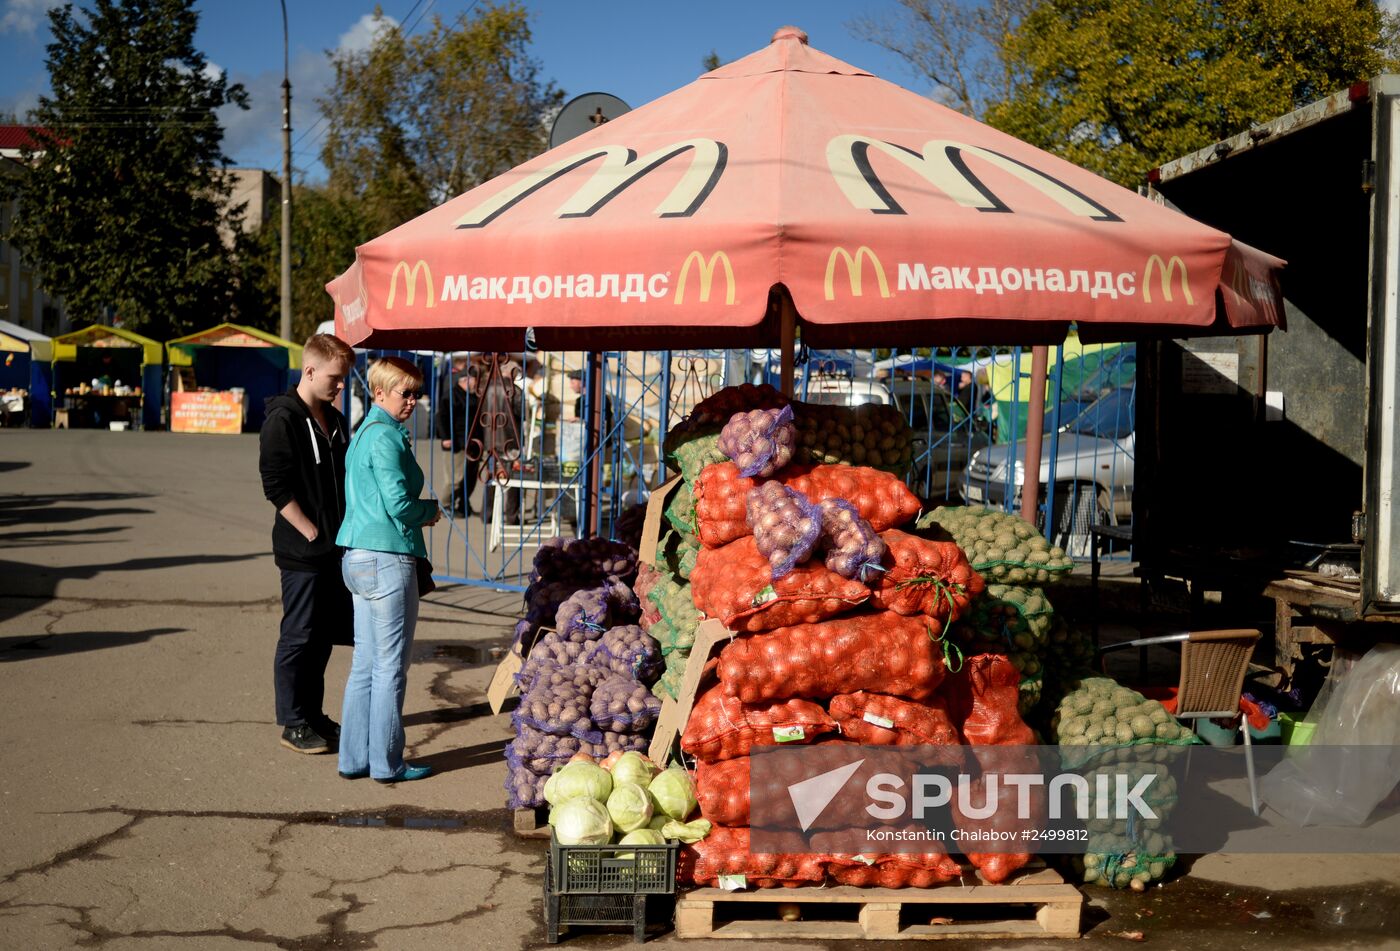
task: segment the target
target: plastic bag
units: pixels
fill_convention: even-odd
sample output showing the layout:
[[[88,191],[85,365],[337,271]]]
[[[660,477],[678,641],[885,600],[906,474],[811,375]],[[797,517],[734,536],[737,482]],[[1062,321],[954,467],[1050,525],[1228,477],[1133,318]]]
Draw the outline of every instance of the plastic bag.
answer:
[[[871,745],[959,745],[961,739],[942,702],[936,697],[923,702],[910,701],[878,693],[861,691],[832,697],[828,706],[831,716],[839,726],[843,736],[855,742]]]
[[[884,612],[839,618],[815,624],[802,624],[733,639],[721,652],[718,673],[727,692],[748,704],[790,697],[822,698],[863,690],[875,690],[920,701],[932,696],[944,676],[942,644],[929,636],[929,626],[922,620]]]
[[[681,750],[703,761],[715,761],[748,755],[754,746],[810,742],[820,735],[836,731],[837,723],[818,705],[808,700],[794,699],[747,704],[728,694],[720,684],[707,690],[696,700],[680,740]]]
[[[819,503],[822,528],[821,545],[826,551],[825,565],[840,576],[870,583],[883,569],[881,562],[887,550],[886,545],[868,522],[861,517],[852,504],[840,499],[826,499]]]
[[[793,422],[793,409],[789,406],[778,409],[756,409],[734,414],[725,425],[718,440],[718,449],[738,467],[741,476],[767,478],[784,468],[792,459],[796,431]]]
[[[718,618],[732,631],[762,631],[794,624],[816,622],[851,610],[870,598],[869,588],[859,582],[841,577],[816,561],[799,565],[783,577],[774,580],[768,560],[759,552],[754,537],[745,537],[717,549],[705,549],[700,552],[690,585],[694,606],[707,617]]]
[[[1309,745],[1288,747],[1285,759],[1260,781],[1260,791],[1264,801],[1297,825],[1361,826],[1400,780],[1400,644],[1380,644],[1372,648],[1345,673],[1337,677],[1323,705],[1307,718],[1317,724]]]
[[[597,685],[591,696],[590,715],[593,722],[601,730],[614,733],[632,732],[637,733],[644,731],[654,723],[661,709],[661,702],[644,684],[624,676],[611,676]]]
[[[960,549],[952,543],[932,541],[897,530],[887,530],[880,536],[888,550],[883,563],[886,570],[876,578],[872,588],[872,603],[906,616],[922,615],[943,619],[959,617],[983,590],[983,581],[971,567]]]
[[[751,489],[746,498],[746,522],[752,533],[758,550],[768,561],[773,579],[778,579],[809,558],[821,535],[823,522],[821,510],[801,494],[777,482],[768,482]]]

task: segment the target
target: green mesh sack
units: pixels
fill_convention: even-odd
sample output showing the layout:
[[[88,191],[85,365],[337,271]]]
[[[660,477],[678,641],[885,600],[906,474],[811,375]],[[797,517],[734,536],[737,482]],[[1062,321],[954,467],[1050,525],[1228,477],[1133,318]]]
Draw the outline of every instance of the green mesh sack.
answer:
[[[667,655],[665,670],[662,676],[652,689],[657,696],[667,697],[673,700],[678,700],[689,656],[689,650],[681,651],[675,651]]]
[[[971,605],[965,620],[973,632],[976,641],[988,645],[1003,644],[1008,652],[1016,651],[1031,652],[1039,656],[1045,651],[1053,619],[1053,607],[1040,588],[993,583]]]
[[[943,506],[923,515],[916,524],[921,530],[939,526],[963,549],[973,567],[988,581],[1022,585],[1043,585],[1061,578],[1073,569],[1073,561],[1060,548],[1053,546],[1026,521],[1010,513],[977,507]]]
[[[842,464],[868,466],[903,475],[912,461],[913,432],[901,413],[892,405],[869,403],[854,407],[792,402],[796,435],[793,461],[817,464]]]
[[[1052,721],[1052,739],[1061,747],[1061,762],[1068,768],[1077,768],[1091,761],[1118,760],[1131,761],[1143,759],[1141,754],[1128,749],[1141,746],[1162,746],[1161,760],[1172,754],[1169,748],[1199,743],[1198,739],[1190,729],[1181,725],[1160,703],[1105,677],[1090,677],[1081,681],[1077,689],[1064,696]],[[1122,748],[1123,757],[1114,756],[1114,750]]]
[[[1148,885],[1163,880],[1177,859],[1169,837],[1154,831],[1132,836],[1121,834],[1091,834],[1087,844],[1089,850],[1082,856],[1074,856],[1074,864],[1084,883],[1117,889],[1130,888],[1135,891],[1143,891]]]
[[[695,536],[671,530],[662,535],[660,549],[666,569],[678,577],[688,581],[693,570],[701,545]]]
[[[662,571],[660,579],[647,595],[662,616],[662,622],[655,626],[652,634],[659,642],[664,656],[679,650],[688,652],[694,641],[695,634],[701,620],[700,615],[693,602],[693,598],[689,584],[680,582],[667,571]]]
[[[698,535],[695,517],[695,504],[690,485],[685,483],[676,488],[666,506],[664,513],[668,522],[676,531],[693,536]]]
[[[675,468],[679,471],[686,485],[692,487],[706,465],[728,461],[728,457],[720,450],[718,444],[722,426],[707,426],[697,430],[689,435],[684,443],[677,446],[670,456]]]

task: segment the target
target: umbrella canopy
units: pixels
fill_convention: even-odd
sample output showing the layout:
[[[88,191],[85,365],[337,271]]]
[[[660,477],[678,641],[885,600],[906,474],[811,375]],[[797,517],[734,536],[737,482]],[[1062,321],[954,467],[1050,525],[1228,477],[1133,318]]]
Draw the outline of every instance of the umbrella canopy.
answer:
[[[769,46],[555,148],[358,248],[354,265],[330,284],[339,336],[354,345],[517,350],[528,327],[540,348],[588,350],[674,346],[773,346],[780,341],[779,285],[800,314],[803,340],[813,346],[1058,341],[1072,320],[1093,340],[1267,329],[1283,321],[1276,272],[1283,262],[1036,148],[809,47],[801,30],[782,28]]]

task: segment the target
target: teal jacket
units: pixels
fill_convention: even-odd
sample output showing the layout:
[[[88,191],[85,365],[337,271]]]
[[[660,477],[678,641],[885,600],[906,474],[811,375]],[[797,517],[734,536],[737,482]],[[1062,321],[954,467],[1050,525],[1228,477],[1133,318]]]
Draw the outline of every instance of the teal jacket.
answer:
[[[335,542],[344,548],[427,556],[421,526],[439,510],[436,500],[418,498],[424,484],[424,475],[413,454],[409,432],[378,405],[372,407],[351,442],[346,459],[345,491],[346,513]]]

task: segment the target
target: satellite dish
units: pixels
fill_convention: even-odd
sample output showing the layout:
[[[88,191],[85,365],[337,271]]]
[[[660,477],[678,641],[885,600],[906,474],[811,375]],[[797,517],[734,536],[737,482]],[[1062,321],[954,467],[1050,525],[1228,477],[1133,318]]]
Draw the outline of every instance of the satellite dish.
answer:
[[[618,97],[606,93],[594,92],[580,95],[565,104],[555,119],[550,132],[549,147],[553,148],[564,143],[630,111],[631,107]]]

